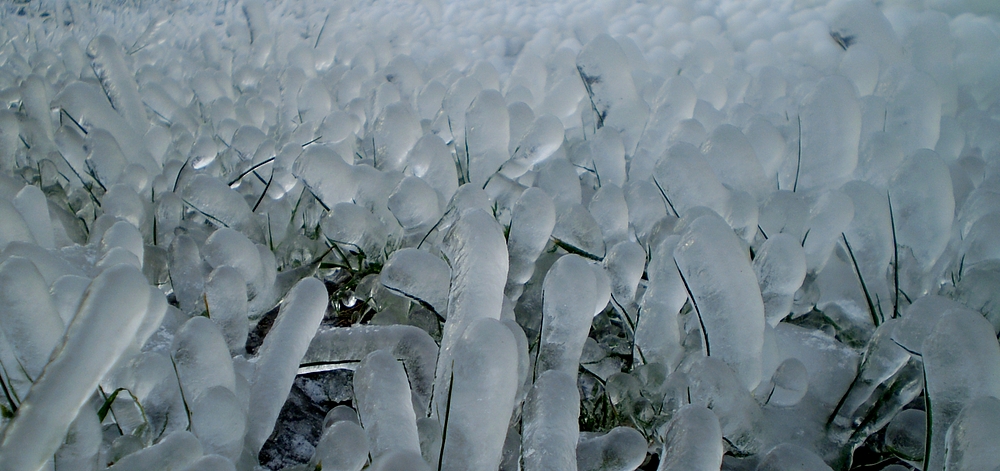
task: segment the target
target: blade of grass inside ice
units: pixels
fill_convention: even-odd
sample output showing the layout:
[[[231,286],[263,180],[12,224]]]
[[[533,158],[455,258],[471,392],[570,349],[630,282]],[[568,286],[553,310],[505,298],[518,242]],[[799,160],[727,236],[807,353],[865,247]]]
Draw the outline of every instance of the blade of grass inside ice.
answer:
[[[56,452],[73,420],[96,389],[99,382],[130,344],[140,325],[146,309],[150,292],[144,278],[137,268],[129,265],[119,265],[105,271],[92,282],[87,294],[56,353],[34,385],[5,431],[0,447],[0,454],[5,458],[0,464],[0,470],[7,471],[37,470]]]
[[[329,303],[327,291],[322,282],[314,278],[306,278],[295,285],[283,302],[278,317],[259,350],[257,363],[250,389],[250,404],[255,404],[248,415],[246,444],[255,454],[259,451],[272,431],[281,408],[289,392],[301,361]]]

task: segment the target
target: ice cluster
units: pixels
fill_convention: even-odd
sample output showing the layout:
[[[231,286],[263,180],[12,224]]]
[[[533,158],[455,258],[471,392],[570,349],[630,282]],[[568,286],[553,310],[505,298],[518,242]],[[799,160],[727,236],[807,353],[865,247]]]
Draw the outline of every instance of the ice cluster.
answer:
[[[928,471],[1000,470],[1000,13],[992,0],[811,0],[539,1],[18,0],[0,8],[0,471],[255,470],[535,471],[920,469]],[[297,461],[263,460],[298,377],[347,373],[343,402],[324,404],[319,432],[296,443]]]

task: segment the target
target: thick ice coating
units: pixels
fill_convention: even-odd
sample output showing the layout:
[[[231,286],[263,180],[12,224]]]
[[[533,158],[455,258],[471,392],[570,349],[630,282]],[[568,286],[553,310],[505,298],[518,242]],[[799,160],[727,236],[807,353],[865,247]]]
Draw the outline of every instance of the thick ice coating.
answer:
[[[579,392],[576,386],[575,376],[559,370],[547,370],[537,378],[524,406],[524,426],[522,431],[523,465],[525,470],[576,470],[577,450],[577,443],[579,439]]]
[[[506,105],[503,98],[497,90],[482,90],[472,102],[466,114],[465,122],[466,130],[465,136],[466,140],[465,147],[467,154],[467,174],[469,182],[482,186],[490,176],[498,170],[509,157],[507,146],[510,138],[509,125],[510,121]]]
[[[477,320],[487,318],[499,320],[503,299],[503,289],[507,278],[508,258],[505,253],[506,245],[502,230],[494,218],[481,209],[470,209],[462,213],[445,238],[445,253],[452,267],[447,319],[443,329],[440,354],[437,365],[434,404],[434,415],[442,418],[453,363],[456,359],[453,350],[468,327]]]
[[[315,335],[302,359],[302,363],[347,362],[359,362],[376,350],[390,350],[403,364],[406,370],[411,390],[423,408],[418,414],[423,414],[428,406],[434,381],[434,374],[438,353],[438,347],[430,336],[419,327],[403,325],[377,326],[366,325],[347,328],[321,327]]]
[[[414,299],[431,307],[438,313],[446,314],[447,310],[451,279],[451,270],[446,262],[428,252],[416,249],[408,248],[394,252],[383,268],[380,279],[385,287]]]
[[[316,448],[315,453],[311,461],[325,469],[341,471],[360,471],[368,459],[369,445],[368,438],[363,428],[358,424],[349,420],[343,420],[333,424],[324,431]]]
[[[802,103],[798,120],[801,150],[800,163],[796,164],[795,176],[789,181],[784,182],[783,186],[795,190],[800,187],[804,189],[826,188],[839,185],[853,172],[857,164],[862,121],[861,109],[854,85],[845,77],[832,76],[821,79],[815,89]]]
[[[0,446],[0,453],[5,457],[0,469],[11,470],[37,470],[55,453],[75,417],[96,389],[98,383],[130,344],[142,320],[149,298],[148,287],[140,272],[134,267],[125,265],[107,269],[92,282],[85,299],[56,352],[40,377],[36,379],[29,395],[21,404],[15,416],[5,429]],[[87,358],[87,362],[80,362],[79,358]]]
[[[723,451],[722,436],[716,415],[706,407],[698,405],[687,405],[677,411],[667,428],[658,471],[702,470],[706,471],[721,468]]]
[[[981,396],[1000,397],[1000,346],[997,342],[990,325],[979,313],[964,309],[957,309],[943,315],[933,333],[923,342],[923,358],[927,384],[926,389],[931,412],[930,421],[931,425],[927,469],[932,470],[945,469],[947,433],[964,408]]]
[[[16,357],[29,381],[39,377],[52,352],[62,339],[65,327],[46,285],[45,281],[34,264],[30,260],[20,257],[10,257],[0,265],[0,316],[0,329],[6,342],[10,344]]]
[[[258,451],[273,429],[275,422],[297,372],[299,363],[305,354],[329,303],[328,295],[323,283],[314,278],[305,278],[293,287],[282,304],[278,317],[259,350],[250,388],[250,403],[255,405],[248,414],[247,446]]]
[[[630,69],[626,56],[620,45],[609,34],[597,34],[581,52],[576,61],[577,70],[586,87],[592,107],[593,119],[598,129],[606,125],[615,128],[623,134],[622,138],[625,154],[632,155],[649,114],[649,105],[640,98],[629,75]]]
[[[379,350],[367,355],[358,366],[354,376],[354,391],[361,422],[369,438],[373,460],[377,460],[388,453],[396,451],[405,451],[420,452],[416,421],[405,371],[401,363],[397,361],[391,353],[385,350]]]
[[[551,198],[543,190],[536,188],[529,188],[522,193],[512,210],[510,228],[507,239],[509,262],[508,280],[505,289],[505,295],[514,300],[520,297],[524,285],[531,277],[535,269],[535,263],[548,241],[556,222],[556,210]]]
[[[885,459],[930,471],[976,468],[994,471],[1000,345],[1000,3],[995,0],[718,0],[626,1],[340,0],[114,1],[21,0],[0,5],[0,470],[143,470],[501,470],[770,469],[900,468]]]
[[[645,459],[648,447],[644,436],[633,428],[621,426],[614,428],[607,433],[597,437],[581,440],[577,447],[577,469],[581,471],[618,471],[635,470],[642,464]]]
[[[172,346],[171,356],[174,363],[183,393],[192,400],[215,386],[221,386],[234,392],[236,388],[236,380],[229,351],[220,328],[206,317],[196,316],[187,321],[178,331]]]
[[[764,318],[764,307],[758,285],[747,254],[741,247],[731,228],[717,215],[708,214],[695,219],[681,237],[674,252],[674,258],[699,320],[704,340],[703,347],[706,355],[718,358],[734,369],[744,386],[750,390],[755,389],[761,378]]]
[[[442,441],[440,470],[491,469],[498,467],[517,388],[517,355],[516,344],[508,328],[496,319],[481,318],[472,322],[455,345],[452,374],[446,401],[438,412],[438,417],[445,431]],[[444,383],[438,380],[437,387]]]
[[[544,298],[540,349],[538,355],[537,371],[541,372],[552,369],[559,370],[571,375],[576,376],[582,351],[594,314],[596,283],[595,277],[589,263],[582,257],[570,254],[563,256],[552,265],[545,277],[542,289]]]

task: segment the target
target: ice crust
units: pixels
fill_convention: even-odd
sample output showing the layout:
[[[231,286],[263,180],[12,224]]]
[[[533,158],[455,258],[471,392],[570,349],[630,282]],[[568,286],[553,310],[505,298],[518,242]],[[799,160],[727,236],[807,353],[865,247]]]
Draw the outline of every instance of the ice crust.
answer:
[[[751,267],[730,227],[718,215],[708,214],[691,221],[689,228],[683,232],[673,256],[696,311],[704,338],[703,346],[707,356],[719,358],[735,370],[747,390],[755,389],[761,379],[764,315],[764,305]]]
[[[522,441],[524,470],[557,470],[576,469],[577,451],[577,442],[579,438],[579,394],[574,376],[560,370],[548,370],[537,378],[524,406],[524,424]]]
[[[41,0],[0,5],[0,458],[0,470],[261,470],[265,469],[426,470],[844,469],[913,467],[930,471],[1000,468],[996,439],[1000,412],[1000,180],[999,175],[1000,7],[984,0],[572,2],[279,2],[74,2]]]

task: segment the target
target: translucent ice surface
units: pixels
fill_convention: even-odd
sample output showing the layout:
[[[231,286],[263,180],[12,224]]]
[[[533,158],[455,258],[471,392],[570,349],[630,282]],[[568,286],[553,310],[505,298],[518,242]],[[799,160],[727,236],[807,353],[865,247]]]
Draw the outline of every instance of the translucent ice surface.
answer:
[[[598,128],[608,125],[622,132],[625,153],[632,155],[649,114],[649,106],[639,96],[629,75],[629,66],[623,50],[613,38],[606,34],[599,34],[587,44],[577,59],[577,68],[588,92]]]
[[[801,114],[799,118],[801,142],[801,163],[797,165],[796,174],[804,188],[811,188],[819,186],[826,182],[835,182],[848,176],[854,169],[857,164],[857,147],[860,139],[861,123],[861,112],[854,86],[849,80],[841,77],[828,77],[819,82],[812,94],[806,97],[801,106]]]
[[[36,378],[30,394],[20,405],[18,412],[5,429],[0,446],[0,453],[6,457],[2,466],[9,470],[37,469],[56,452],[74,418],[92,394],[100,380],[130,343],[138,328],[146,309],[149,293],[146,283],[136,268],[128,266],[118,266],[105,271],[91,283],[86,301],[82,304],[63,341],[40,377]],[[78,358],[88,358],[87,362],[79,362]]]
[[[548,241],[556,222],[556,212],[551,198],[542,189],[530,188],[522,193],[512,210],[511,223],[507,238],[509,261],[508,279],[504,294],[515,300],[520,296],[523,286],[531,277],[535,269],[535,263]]]
[[[764,308],[760,292],[748,258],[729,226],[717,215],[705,215],[691,222],[674,251],[674,258],[699,320],[704,340],[703,346],[706,355],[719,358],[733,368],[748,389],[753,389],[760,382],[763,340]]]
[[[326,469],[341,471],[360,471],[368,459],[368,453],[369,449],[368,438],[361,426],[348,420],[344,420],[333,424],[324,431],[316,447],[316,451],[312,461]]]
[[[391,452],[400,450],[420,453],[416,421],[410,397],[410,391],[403,366],[387,350],[379,350],[370,354],[359,364],[354,377],[354,390],[360,418],[369,439],[372,458],[376,460]]]
[[[579,438],[579,393],[575,384],[574,376],[560,370],[548,370],[537,378],[525,405],[525,421],[522,440],[524,466],[525,470],[557,470],[576,469],[577,451],[577,442]]]
[[[446,314],[451,280],[451,270],[446,262],[428,252],[415,249],[403,249],[393,253],[384,267],[381,276],[381,281],[384,286],[430,306],[438,313]]]
[[[34,379],[40,375],[52,352],[59,343],[65,330],[65,326],[48,291],[45,281],[34,264],[27,259],[20,257],[11,257],[0,265],[0,301],[4,306],[4,318],[1,326],[3,337],[10,345],[27,378]]]
[[[968,404],[956,419],[949,429],[946,438],[948,451],[947,456],[946,469],[989,469],[1000,465],[1000,452],[997,445],[997,429],[1000,425],[1000,401],[994,396],[983,396]]]
[[[964,408],[981,396],[997,397],[1000,393],[1000,348],[987,321],[979,314],[969,310],[961,309],[951,311],[942,316],[933,333],[923,343],[923,354],[926,379],[926,391],[931,408],[929,448],[926,453],[928,469],[944,469],[947,456],[946,447],[948,430],[958,418]]]
[[[658,471],[691,470],[712,470],[722,466],[722,455],[721,434],[718,420],[712,411],[702,406],[696,405],[687,405],[676,412],[667,429]]]
[[[87,54],[91,58],[93,68],[101,82],[102,87],[109,98],[113,107],[139,132],[144,133],[147,119],[134,76],[126,64],[122,47],[112,38],[104,34],[93,39],[87,47]]]
[[[499,320],[503,301],[503,289],[507,277],[508,259],[505,253],[506,246],[503,234],[496,220],[481,209],[471,209],[462,213],[445,238],[446,254],[452,267],[447,319],[443,329],[440,352],[436,369],[437,384],[445,387],[436,387],[434,405],[437,417],[442,413],[453,360],[453,350],[466,329],[475,321],[486,318]]]
[[[156,2],[26,0],[0,3],[0,470],[312,470],[727,469],[982,469],[994,471],[1000,320],[1000,8],[992,0],[606,1],[375,0],[362,2],[257,0]]]
[[[634,470],[643,463],[647,449],[646,440],[642,435],[634,429],[627,427],[616,427],[606,434],[596,437],[581,440],[577,447],[577,469],[587,471],[617,471]]]
[[[330,328],[324,327],[318,330],[302,359],[302,363],[326,363],[359,362],[372,352],[379,350],[389,350],[402,362],[406,370],[410,388],[422,409],[421,414],[426,411],[433,386],[435,369],[438,355],[438,347],[433,339],[426,332],[416,326],[398,325],[388,326],[358,326],[347,328]]]
[[[537,369],[541,371],[553,369],[575,375],[586,336],[592,322],[595,299],[596,282],[593,272],[585,259],[576,255],[565,255],[553,264],[545,276],[543,291],[544,301],[540,350]]]
[[[321,281],[314,278],[306,278],[295,285],[283,303],[277,320],[260,348],[251,383],[250,400],[255,406],[248,415],[247,446],[259,449],[270,434],[282,406],[297,372],[299,361],[303,358],[329,303],[327,292]]]
[[[490,469],[498,467],[517,388],[516,344],[509,330],[499,321],[488,318],[481,318],[472,322],[458,341],[455,349],[452,379],[444,408],[437,413],[445,431],[442,438],[441,469],[453,470],[466,469]]]

